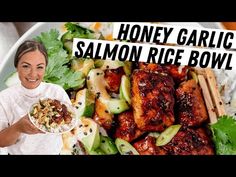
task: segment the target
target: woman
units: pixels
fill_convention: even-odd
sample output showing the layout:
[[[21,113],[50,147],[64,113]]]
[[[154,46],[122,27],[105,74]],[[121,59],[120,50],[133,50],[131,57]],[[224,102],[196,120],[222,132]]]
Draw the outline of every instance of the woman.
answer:
[[[46,49],[41,43],[29,40],[20,45],[15,55],[14,64],[17,70],[21,84],[15,85],[0,92],[0,147],[7,147],[8,153],[11,154],[59,154],[62,147],[62,138],[60,135],[46,134],[37,129],[30,121],[27,114],[31,105],[36,102],[42,97],[56,99],[71,104],[70,99],[64,89],[57,85],[42,82],[48,61]]]

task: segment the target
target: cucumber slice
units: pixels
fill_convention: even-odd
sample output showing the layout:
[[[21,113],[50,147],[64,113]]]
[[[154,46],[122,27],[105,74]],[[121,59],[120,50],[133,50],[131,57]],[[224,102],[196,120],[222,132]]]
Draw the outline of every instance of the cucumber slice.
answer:
[[[121,79],[120,94],[120,98],[121,98],[125,99],[131,106],[131,93],[130,89],[131,91],[131,86],[130,81],[127,76],[123,75]]]
[[[76,109],[77,114],[78,118],[83,117],[81,116],[88,117],[92,117],[92,116],[94,112],[95,100],[95,96],[91,93],[90,93],[88,89],[85,88],[85,89],[79,91],[76,95],[76,99],[74,103],[74,106]]]
[[[66,41],[64,44],[65,49],[67,50],[69,55],[71,55],[72,51],[73,43],[72,41]]]
[[[105,152],[105,154],[109,155],[118,153],[118,151],[116,147],[116,146],[111,138],[107,136],[100,136],[101,141],[100,145],[100,149],[104,152]]]
[[[6,86],[9,87],[17,84],[20,83],[19,77],[18,76],[18,72],[15,72],[11,74],[5,81]]]
[[[110,112],[114,114],[120,114],[120,113],[125,111],[129,109],[129,107],[125,100],[121,99],[108,99],[110,100],[106,101],[106,105],[107,105]]]
[[[91,155],[106,155],[106,153],[104,152],[102,152],[104,151],[99,148],[97,148],[97,149],[89,151],[88,154]]]
[[[179,124],[175,125],[173,125],[164,130],[156,140],[156,146],[161,146],[165,145],[171,141],[172,139],[177,133],[181,127],[181,125]]]
[[[116,146],[121,155],[139,155],[139,154],[135,148],[128,142],[120,138],[117,138],[115,141]]]
[[[69,41],[73,41],[74,36],[73,35],[70,31],[67,31],[66,33],[62,35],[61,40],[64,44],[66,42]]]

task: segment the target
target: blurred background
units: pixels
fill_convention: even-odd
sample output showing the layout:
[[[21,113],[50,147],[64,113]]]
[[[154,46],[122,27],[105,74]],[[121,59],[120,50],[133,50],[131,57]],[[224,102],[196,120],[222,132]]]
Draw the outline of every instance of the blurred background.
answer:
[[[2,59],[6,54],[9,50],[20,37],[30,28],[35,24],[37,23],[35,22],[14,22],[16,23],[10,22],[0,22],[0,64],[2,60]]]
[[[0,65],[3,58],[18,39],[30,28],[36,23],[34,22],[19,22],[15,23],[9,22],[0,22]],[[0,155],[6,155],[8,154],[5,148],[0,148]]]

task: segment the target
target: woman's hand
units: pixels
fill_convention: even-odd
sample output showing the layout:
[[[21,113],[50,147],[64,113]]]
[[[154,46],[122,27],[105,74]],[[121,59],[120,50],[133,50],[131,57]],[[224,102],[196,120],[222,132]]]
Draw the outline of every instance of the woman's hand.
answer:
[[[26,115],[20,119],[16,124],[15,126],[16,126],[18,132],[22,133],[31,134],[44,133],[38,129],[38,128],[33,125],[29,119],[28,115]]]
[[[17,122],[11,126],[7,128],[0,131],[0,147],[6,147],[15,144],[19,138],[22,132],[23,133],[27,134],[31,134],[44,133],[38,129],[33,125],[29,119],[28,115],[26,115],[23,117]]]

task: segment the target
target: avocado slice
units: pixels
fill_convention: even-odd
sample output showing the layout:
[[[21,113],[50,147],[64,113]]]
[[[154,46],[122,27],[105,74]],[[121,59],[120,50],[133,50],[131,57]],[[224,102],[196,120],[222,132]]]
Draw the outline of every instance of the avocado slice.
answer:
[[[115,141],[116,146],[121,155],[139,155],[139,154],[135,148],[128,142],[120,138],[117,138]]]
[[[126,75],[123,75],[121,79],[120,92],[120,98],[121,98],[125,99],[131,106],[131,86],[130,81]]]
[[[157,138],[156,141],[156,146],[161,146],[165,145],[171,141],[172,139],[177,133],[181,127],[181,125],[179,124],[175,124],[177,125],[173,125],[164,130]]]
[[[107,136],[103,136],[101,135],[100,137],[101,141],[99,149],[100,148],[104,153],[105,151],[105,154],[109,155],[113,154],[117,154],[118,152],[118,151],[115,144],[111,138]]]
[[[94,68],[94,61],[91,59],[81,59],[75,58],[77,59],[73,59],[71,62],[71,66],[72,70],[76,71],[80,71],[84,74],[85,78],[88,74],[90,70]]]
[[[128,61],[124,61],[124,64],[123,69],[127,77],[128,75],[128,78],[131,74],[132,70],[132,62]]]
[[[105,86],[105,82],[104,75],[105,75],[103,70],[96,68],[97,69],[93,69],[88,73],[87,80],[87,86],[90,91],[98,98],[102,97],[103,98],[108,100],[109,98],[110,100],[110,96],[107,92]]]
[[[100,141],[99,126],[95,121],[90,118],[82,117],[83,118],[79,119],[78,128],[78,140],[82,142],[88,152],[89,152],[96,149],[100,146]]]
[[[95,97],[92,93],[91,94],[87,88],[84,89],[77,92],[76,97],[74,104],[73,104],[76,109],[77,115],[79,119],[82,116],[88,117],[92,117],[93,113],[94,113],[95,101]]]

